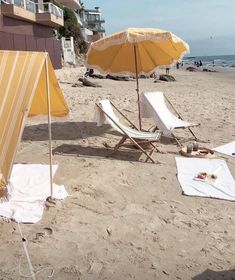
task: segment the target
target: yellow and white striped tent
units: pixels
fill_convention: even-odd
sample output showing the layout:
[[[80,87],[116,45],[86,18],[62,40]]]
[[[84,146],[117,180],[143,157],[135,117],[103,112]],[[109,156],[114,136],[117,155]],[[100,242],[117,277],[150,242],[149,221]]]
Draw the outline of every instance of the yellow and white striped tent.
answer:
[[[5,185],[10,175],[18,144],[21,138],[24,126],[25,120],[28,116],[45,115],[50,115],[58,117],[66,116],[69,110],[55,75],[54,70],[50,61],[48,54],[43,52],[0,51],[0,189]]]

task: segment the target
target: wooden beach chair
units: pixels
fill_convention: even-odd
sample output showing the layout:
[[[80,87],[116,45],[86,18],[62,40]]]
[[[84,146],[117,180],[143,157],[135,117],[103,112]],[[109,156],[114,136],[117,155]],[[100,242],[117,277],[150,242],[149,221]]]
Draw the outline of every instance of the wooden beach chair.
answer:
[[[146,92],[141,94],[140,99],[141,117],[146,118],[153,118],[155,126],[155,129],[153,130],[158,129],[162,131],[164,136],[173,137],[179,146],[181,147],[182,145],[179,138],[176,137],[173,131],[176,129],[188,129],[192,135],[194,140],[198,140],[196,136],[192,130],[191,127],[199,126],[199,123],[195,124],[185,121],[183,119],[176,109],[175,109],[173,105],[162,92]],[[166,100],[173,110],[176,115],[171,112],[166,105],[165,100]],[[192,140],[191,138],[186,140]]]
[[[115,131],[119,132],[122,137],[118,143],[114,146],[114,153],[121,147],[125,145],[132,147],[134,146],[140,150],[146,155],[146,163],[149,159],[153,164],[156,161],[151,156],[155,149],[157,150],[156,144],[160,139],[162,133],[159,131],[151,132],[147,132],[138,130],[136,126],[116,107],[113,103],[106,99],[96,103],[97,108],[96,113],[96,117],[97,125],[100,126],[105,123],[108,123]],[[121,123],[117,117],[114,113],[113,108],[129,123],[130,127]],[[147,144],[151,145],[151,150],[149,151],[143,147]],[[125,142],[129,139],[131,145],[129,145]]]

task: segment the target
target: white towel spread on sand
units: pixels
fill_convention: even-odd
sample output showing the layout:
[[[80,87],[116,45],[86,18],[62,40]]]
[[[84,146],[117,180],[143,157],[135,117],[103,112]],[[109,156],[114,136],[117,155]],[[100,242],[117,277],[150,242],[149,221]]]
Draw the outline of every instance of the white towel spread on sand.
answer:
[[[18,222],[27,223],[36,223],[41,219],[43,214],[44,204],[46,200],[50,195],[50,172],[49,165],[35,164],[16,164],[13,166],[12,173],[10,179],[10,183],[8,187],[8,202],[0,203],[0,216],[2,216],[13,219]],[[53,197],[57,199],[63,199],[68,196],[68,194],[63,186],[59,186],[53,183],[54,189]],[[57,165],[52,165],[53,177],[58,167]]]
[[[217,147],[212,150],[214,150],[221,153],[234,157],[235,157],[235,142],[234,140],[233,142],[231,142],[227,144]],[[234,155],[231,154],[233,154],[234,152]]]
[[[180,119],[173,114],[171,112],[167,107],[165,102],[164,95],[162,92],[146,92],[141,94],[140,99],[140,107],[141,117],[144,118],[151,118],[153,119],[155,124],[158,128],[159,130],[163,131],[163,135],[169,136],[174,128],[181,127],[188,127],[192,125],[192,124],[186,121],[184,121]]]
[[[235,182],[225,161],[218,159],[208,159],[190,158],[176,157],[176,161],[178,173],[178,179],[182,188],[184,194],[194,196],[199,196],[217,198],[235,201]],[[217,176],[216,182],[203,182],[194,180],[194,177],[200,172],[205,172],[209,174],[213,174]]]

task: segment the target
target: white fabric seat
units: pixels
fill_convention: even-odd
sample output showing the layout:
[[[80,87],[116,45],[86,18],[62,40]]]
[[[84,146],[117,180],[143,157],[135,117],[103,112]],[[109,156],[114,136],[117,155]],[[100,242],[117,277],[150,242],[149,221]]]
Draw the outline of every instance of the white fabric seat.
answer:
[[[162,134],[161,131],[152,132],[140,131],[107,99],[99,102],[99,104],[96,104],[95,117],[94,119],[98,126],[104,125],[102,124],[107,123],[116,131],[119,132],[122,136],[121,140],[118,143],[114,148],[114,151],[117,151],[120,147],[124,145],[125,141],[129,139],[132,143],[146,155],[146,162],[149,160],[155,164],[155,160],[151,156],[154,150],[157,149],[156,144],[155,145],[152,143],[159,141]],[[112,106],[129,122],[132,127],[127,126],[122,124],[114,113]],[[148,152],[140,145],[147,143],[151,145],[151,150]]]
[[[220,153],[226,154],[226,155],[230,156],[235,157],[235,141],[232,141],[232,142],[222,145],[213,149],[214,150]]]
[[[185,128],[199,125],[197,124],[193,124],[189,122],[183,120],[173,114],[172,113],[167,107],[165,101],[164,94],[161,92],[145,92],[141,94],[140,99],[140,107],[141,117],[144,118],[152,118],[154,121],[154,123],[158,129],[162,131],[164,136],[171,136],[174,129],[179,128]]]
[[[125,135],[125,133],[130,137],[137,139],[154,140],[159,140],[161,134],[160,132],[156,132],[152,133],[150,132],[140,131],[138,130],[122,124],[114,113],[111,104],[109,100],[106,99],[99,102],[100,106],[102,107],[103,111],[101,111],[97,106],[95,113],[95,121],[97,124],[97,126],[101,126],[106,123],[110,125],[113,129],[117,131],[123,135]],[[103,114],[105,112],[107,115]]]

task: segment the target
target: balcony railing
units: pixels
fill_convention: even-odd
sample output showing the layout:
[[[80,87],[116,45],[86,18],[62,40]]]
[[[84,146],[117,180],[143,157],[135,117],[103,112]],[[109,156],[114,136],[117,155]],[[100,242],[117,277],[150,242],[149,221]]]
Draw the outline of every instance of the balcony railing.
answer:
[[[63,10],[61,9],[57,6],[52,3],[45,3],[39,4],[29,0],[2,0],[2,3],[5,4],[11,4],[22,8],[28,11],[35,13],[50,13],[58,17],[63,19]]]
[[[36,9],[36,13],[50,13],[58,17],[63,19],[63,10],[61,9],[57,6],[52,3],[46,2],[48,3],[36,4],[35,4],[37,8]]]
[[[78,1],[80,0],[56,0],[56,1],[64,6],[72,9],[76,9],[80,10],[82,7],[80,2]]]
[[[90,27],[88,28],[94,32],[103,33],[105,33],[105,29],[102,27],[91,27],[93,28]]]
[[[83,27],[88,29],[94,31],[94,32],[105,33],[105,29],[104,27],[100,25],[96,25],[92,24],[93,25],[88,24],[88,22],[85,22],[83,25]]]
[[[86,20],[88,24],[104,23],[105,23],[105,20],[103,19],[88,19]]]
[[[36,13],[36,5],[33,1],[27,0],[2,0],[2,3],[5,4],[11,4],[22,8],[26,10],[30,11],[34,13]]]

